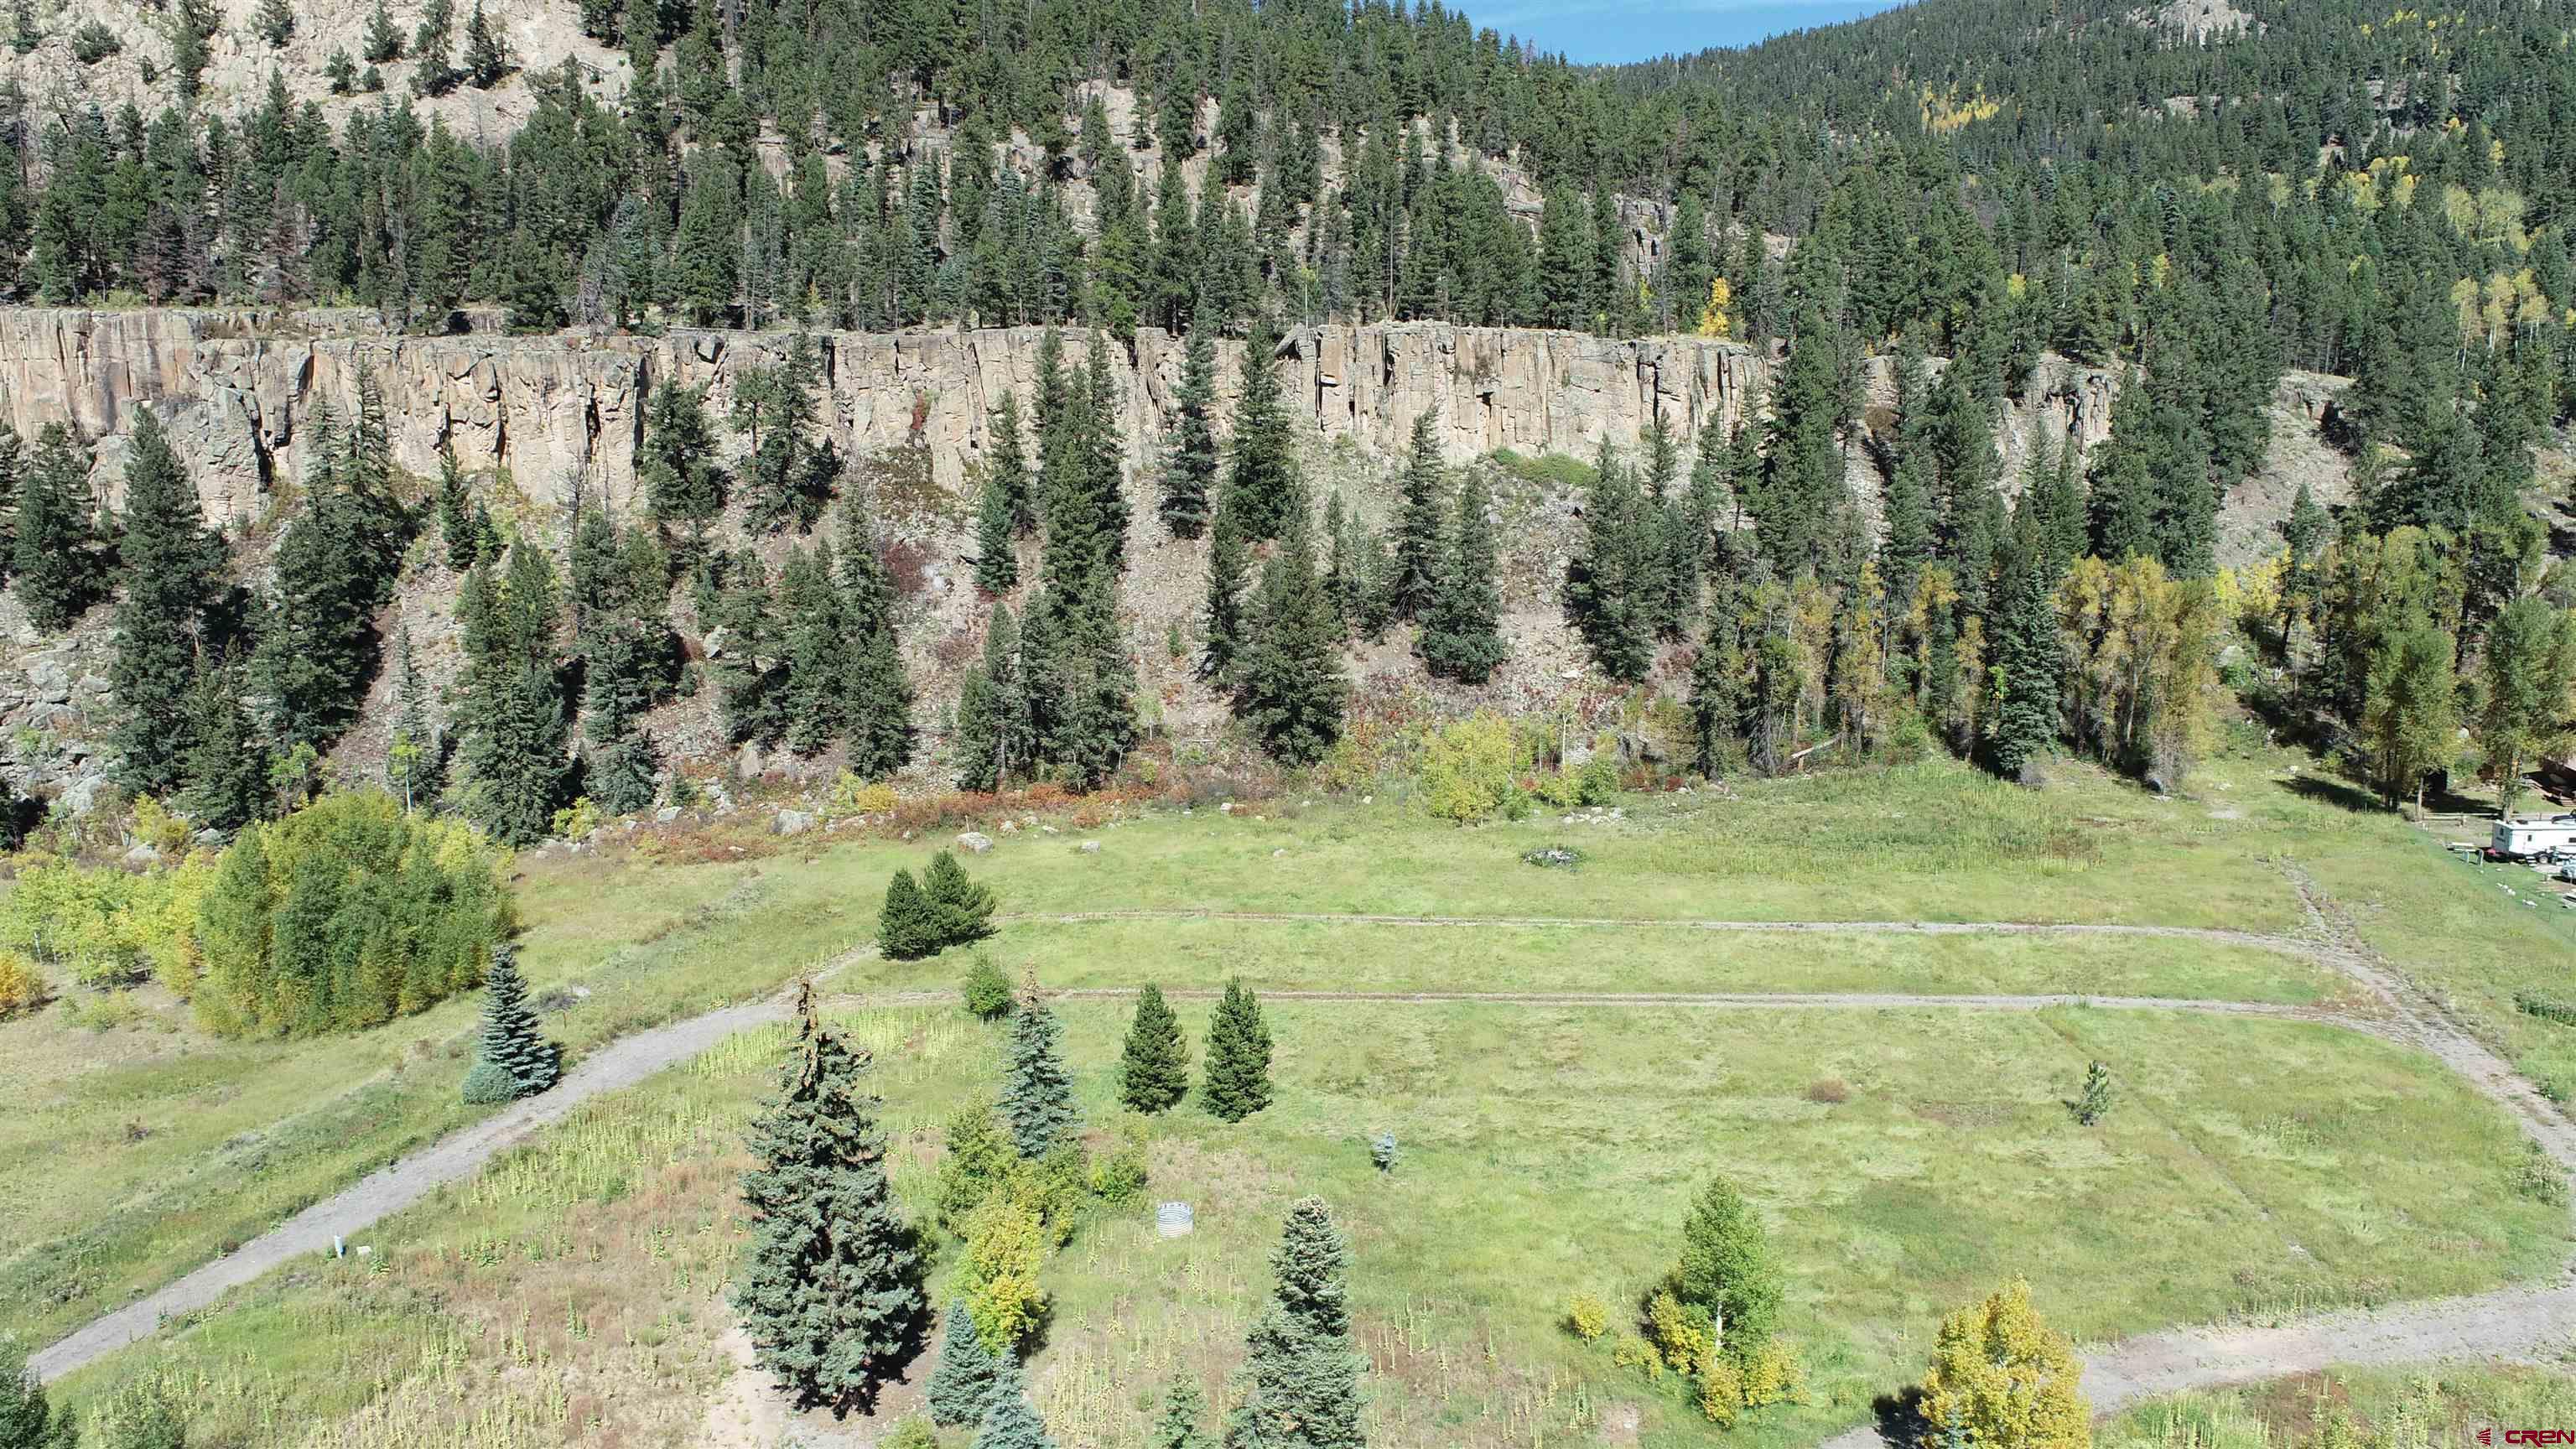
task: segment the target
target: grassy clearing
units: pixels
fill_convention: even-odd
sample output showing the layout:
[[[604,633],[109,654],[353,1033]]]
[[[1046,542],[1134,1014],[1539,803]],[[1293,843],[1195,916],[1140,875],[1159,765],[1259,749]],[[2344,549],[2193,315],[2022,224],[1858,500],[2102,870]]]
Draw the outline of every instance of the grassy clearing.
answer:
[[[2099,1449],[2285,1449],[2314,1443],[2339,1419],[2369,1438],[2372,1449],[2468,1449],[2481,1428],[2563,1428],[2576,1422],[2576,1379],[2565,1366],[2444,1365],[2428,1370],[2350,1370],[2298,1376],[2263,1384],[2178,1395],[2131,1408],[2097,1427]]]
[[[0,1211],[0,1329],[40,1341],[206,1260],[380,1165],[482,1115],[456,1100],[479,1001],[459,999],[369,1033],[299,1041],[225,1041],[195,1030],[184,1005],[147,991],[138,1023],[103,1032],[69,1027],[60,1010],[0,1025],[0,1174],[13,1185]],[[578,982],[592,994],[548,1015],[546,1027],[576,1053],[619,1034],[770,987],[869,929],[797,877],[728,865],[655,871],[653,892],[602,893],[577,869],[539,877],[526,888],[531,928],[523,958],[537,996]]]
[[[1014,922],[983,947],[1016,975],[1025,964],[1049,987],[1217,987],[1238,974],[1258,989],[1519,992],[1843,992],[2149,995],[2312,1005],[2348,994],[2342,977],[2305,959],[2263,948],[2167,938],[1725,932],[1646,927],[1431,927],[1354,923],[1179,919],[1066,922],[1038,918]],[[868,962],[865,982],[907,988],[954,986],[966,952],[911,963]]]
[[[1555,1327],[1571,1291],[1630,1302],[1670,1258],[1684,1201],[1710,1171],[1731,1172],[1766,1210],[1793,1273],[1787,1321],[1814,1373],[1814,1402],[1741,1432],[1763,1446],[1809,1442],[1918,1370],[1936,1315],[2019,1270],[2061,1327],[2090,1338],[2186,1320],[2476,1289],[2551,1266],[2565,1247],[2563,1214],[2512,1193],[2519,1143],[2511,1124],[2425,1057],[2331,1027],[2076,1009],[2013,1017],[1928,1010],[1826,1015],[1274,1003],[1280,1105],[1237,1127],[1185,1108],[1151,1123],[1152,1196],[1193,1202],[1197,1234],[1158,1240],[1141,1212],[1095,1222],[1043,1273],[1057,1310],[1036,1365],[1038,1397],[1066,1442],[1137,1442],[1146,1392],[1177,1372],[1219,1387],[1235,1362],[1284,1202],[1311,1191],[1333,1200],[1354,1237],[1356,1318],[1375,1367],[1372,1444],[1529,1446],[1590,1440],[1614,1404],[1638,1407],[1649,1443],[1714,1438],[1680,1402]],[[291,1422],[334,1444],[690,1443],[727,1374],[718,1285],[741,1238],[731,1210],[738,1135],[783,1037],[767,1029],[585,1112],[554,1135],[375,1233],[376,1252],[260,1283],[197,1323],[74,1378],[75,1399],[130,1373],[162,1373],[192,1393],[209,1431]],[[948,1010],[867,1012],[858,1029],[880,1051],[901,1192],[918,1208],[931,1186],[937,1121],[994,1086],[999,1034]],[[1113,1126],[1111,1075],[1123,1006],[1067,1002],[1067,1045],[1093,1125]],[[2076,1128],[2064,1103],[2093,1057],[2114,1063],[2123,1097],[2100,1129]],[[1395,1131],[1404,1159],[1391,1177],[1370,1167],[1367,1136]],[[1200,1040],[1206,1004],[1182,1003],[1184,1024]]]

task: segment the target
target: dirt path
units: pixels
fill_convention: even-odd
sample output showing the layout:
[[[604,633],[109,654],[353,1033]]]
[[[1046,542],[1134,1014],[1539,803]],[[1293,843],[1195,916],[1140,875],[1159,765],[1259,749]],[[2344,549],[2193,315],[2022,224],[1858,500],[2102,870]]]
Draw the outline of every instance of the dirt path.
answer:
[[[1254,912],[1180,909],[1073,912],[1042,912],[1000,916],[1002,922],[1088,923],[1092,922],[1208,920],[1259,923],[1304,923],[1432,928],[1462,927],[1666,929],[1725,933],[1888,934],[1946,936],[1996,935],[2163,938],[2259,948],[2314,959],[2324,959],[2330,948],[2306,937],[2223,929],[2129,924],[1988,922],[1778,921],[1635,917],[1476,916],[1465,917],[1307,912]]]

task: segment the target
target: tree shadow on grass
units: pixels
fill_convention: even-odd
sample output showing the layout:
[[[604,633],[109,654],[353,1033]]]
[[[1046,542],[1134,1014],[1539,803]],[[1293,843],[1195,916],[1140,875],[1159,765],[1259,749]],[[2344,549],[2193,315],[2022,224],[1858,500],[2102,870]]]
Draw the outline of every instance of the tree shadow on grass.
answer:
[[[2385,813],[2385,804],[2376,795],[2351,783],[2322,775],[2303,771],[2288,782],[2292,792],[2304,798],[2332,805],[2354,813]]]

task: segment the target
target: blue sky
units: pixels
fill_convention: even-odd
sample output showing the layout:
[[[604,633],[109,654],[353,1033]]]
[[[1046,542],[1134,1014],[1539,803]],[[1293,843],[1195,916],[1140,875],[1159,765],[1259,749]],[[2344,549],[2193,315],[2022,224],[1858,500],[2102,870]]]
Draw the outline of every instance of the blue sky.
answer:
[[[1833,23],[1890,8],[1894,0],[1677,0],[1661,5],[1630,0],[1465,0],[1459,5],[1476,24],[1535,42],[1543,51],[1560,52],[1576,62],[1616,62],[1642,59],[1670,52],[1685,53],[1713,46],[1745,44],[1784,31]]]

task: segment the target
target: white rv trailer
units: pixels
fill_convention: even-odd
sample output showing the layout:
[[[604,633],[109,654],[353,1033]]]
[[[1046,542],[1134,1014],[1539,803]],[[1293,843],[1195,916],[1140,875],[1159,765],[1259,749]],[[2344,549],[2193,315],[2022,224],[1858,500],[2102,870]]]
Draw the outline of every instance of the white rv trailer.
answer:
[[[2563,814],[2549,817],[2498,820],[2493,827],[2488,854],[2494,857],[2518,860],[2540,860],[2563,854],[2576,855],[2576,814]]]

